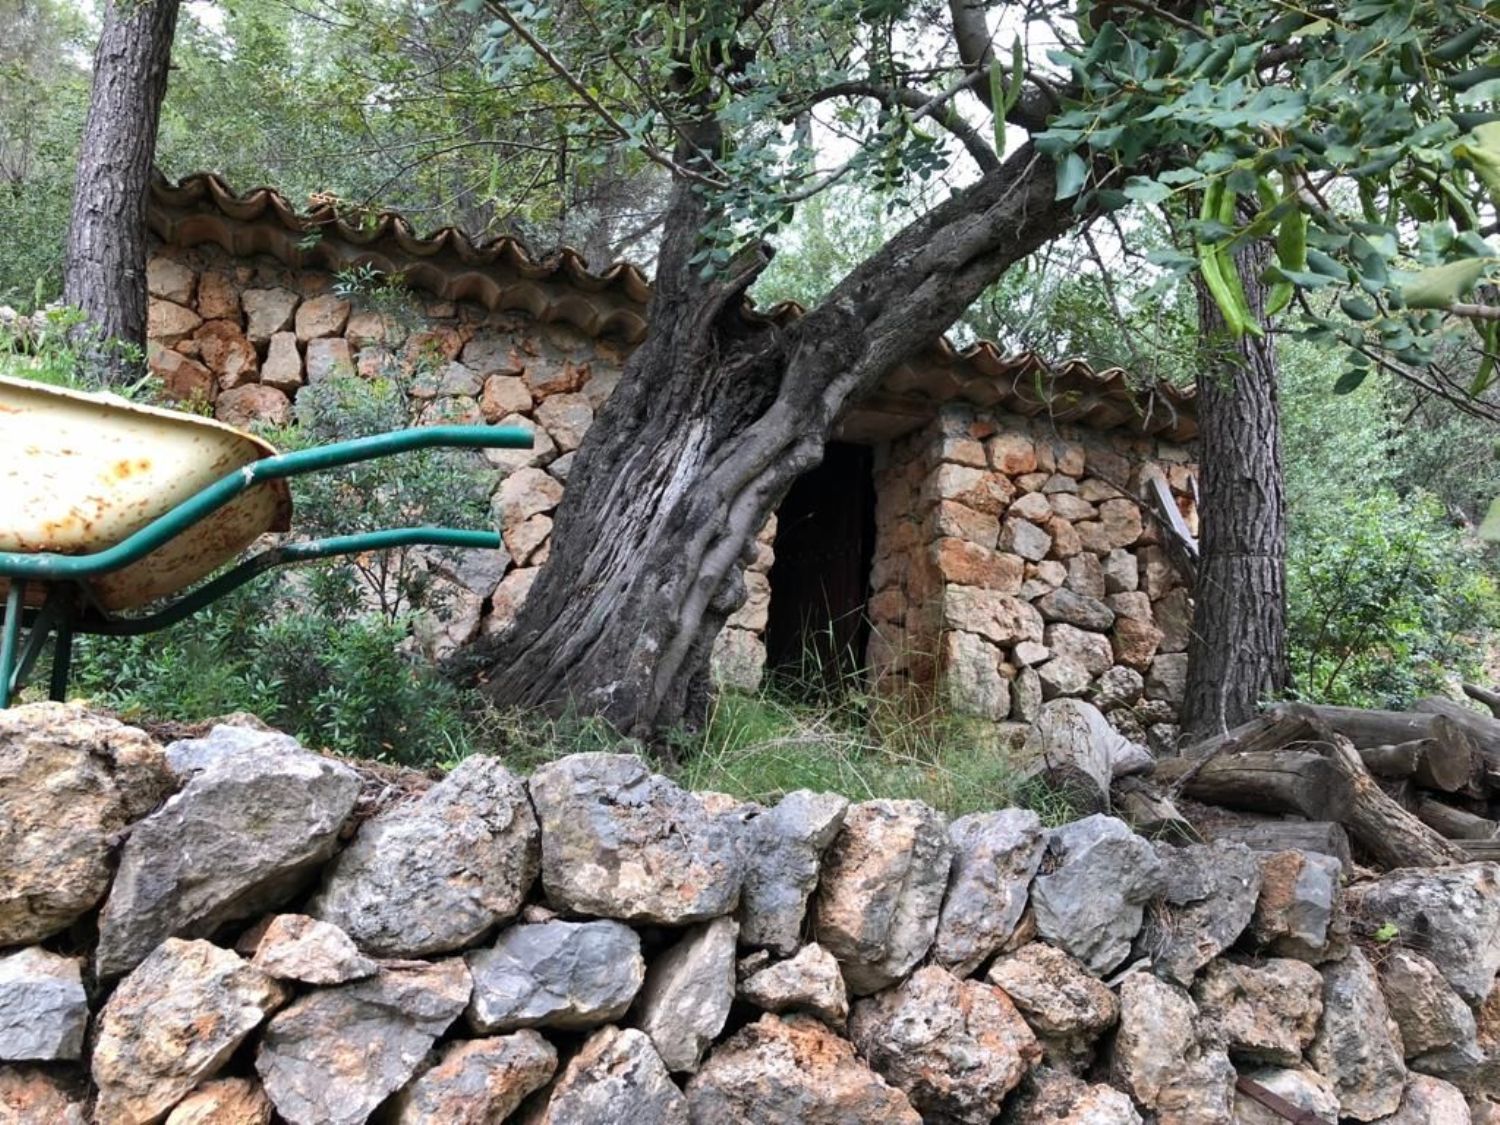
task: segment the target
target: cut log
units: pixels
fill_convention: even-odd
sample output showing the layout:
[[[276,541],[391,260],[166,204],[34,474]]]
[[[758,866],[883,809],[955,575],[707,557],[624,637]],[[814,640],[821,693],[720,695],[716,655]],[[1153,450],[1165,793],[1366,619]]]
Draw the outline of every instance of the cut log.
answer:
[[[1192,799],[1225,807],[1259,812],[1298,815],[1310,820],[1343,821],[1352,809],[1354,791],[1343,771],[1324,754],[1315,749],[1285,749],[1277,750],[1223,753],[1211,760],[1165,759],[1158,762],[1154,778],[1165,786],[1183,778],[1182,792]]]
[[[1211,839],[1242,843],[1253,851],[1270,853],[1291,850],[1329,855],[1339,859],[1347,871],[1353,864],[1348,835],[1340,823],[1325,821],[1269,820],[1248,823],[1216,825],[1206,831]]]
[[[1500,826],[1496,821],[1488,819],[1429,797],[1419,796],[1416,802],[1415,813],[1419,820],[1448,840],[1485,840],[1494,838]]]
[[[1378,777],[1393,779],[1410,779],[1423,788],[1451,793],[1463,790],[1474,781],[1479,763],[1472,739],[1455,724],[1439,731],[1440,737],[1423,738],[1390,745],[1362,748],[1357,751],[1366,767]]]
[[[1500,862],[1500,840],[1492,839],[1488,840],[1462,840],[1454,842],[1462,850],[1470,862]]]
[[[1486,706],[1497,720],[1500,720],[1500,692],[1478,685],[1466,683],[1462,685],[1464,693],[1470,698]]]
[[[1410,741],[1430,736],[1431,719],[1419,714],[1300,703],[1279,705],[1272,712],[1290,712],[1294,709],[1310,715],[1313,719],[1348,739],[1358,750]]]
[[[1427,697],[1414,704],[1416,713],[1439,715],[1449,719],[1460,726],[1473,737],[1480,751],[1492,765],[1500,766],[1500,720],[1485,715],[1462,703],[1439,697]]]
[[[1112,792],[1114,810],[1138,833],[1195,843],[1201,842],[1201,837],[1192,824],[1184,818],[1171,799],[1163,794],[1151,783],[1140,777],[1126,777],[1115,783]]]
[[[1310,704],[1285,704],[1273,709],[1273,713],[1303,713],[1313,722],[1346,737],[1360,752],[1428,739],[1439,747],[1423,756],[1418,772],[1412,773],[1421,785],[1446,792],[1461,792],[1482,797],[1500,778],[1500,724],[1451,701],[1435,701],[1465,713],[1462,717],[1455,717],[1445,708],[1440,716],[1436,711],[1396,712]],[[1493,751],[1485,745],[1474,724],[1466,719],[1495,727]]]
[[[1229,753],[1250,753],[1277,750],[1314,736],[1305,716],[1294,713],[1285,708],[1274,708],[1227,732],[1195,743],[1183,749],[1182,757],[1198,759]]]

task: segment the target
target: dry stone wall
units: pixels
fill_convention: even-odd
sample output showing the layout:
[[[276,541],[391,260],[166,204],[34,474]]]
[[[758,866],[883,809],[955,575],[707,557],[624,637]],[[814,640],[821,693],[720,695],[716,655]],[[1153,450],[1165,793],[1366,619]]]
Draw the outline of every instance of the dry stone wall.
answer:
[[[0,1125],[474,1123],[778,1125],[913,1122],[1031,1125],[1262,1125],[1287,1120],[1469,1125],[1500,1120],[1500,866],[1484,863],[1363,878],[1326,856],[1147,841],[1107,814],[1051,828],[1019,808],[946,819],[921,803],[792,792],[770,808],[682,788],[628,754],[571,755],[518,778],[497,757],[470,757],[439,782],[319,757],[259,726],[225,725],[171,745],[77,705],[35,704],[0,713]]]

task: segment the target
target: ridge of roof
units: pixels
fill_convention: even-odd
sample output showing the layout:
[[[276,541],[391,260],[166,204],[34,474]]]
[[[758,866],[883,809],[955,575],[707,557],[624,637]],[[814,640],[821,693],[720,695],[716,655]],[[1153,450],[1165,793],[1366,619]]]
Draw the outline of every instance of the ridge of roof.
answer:
[[[266,252],[292,268],[316,267],[335,271],[367,263],[382,272],[401,273],[408,283],[448,300],[477,302],[492,310],[521,309],[544,321],[565,320],[594,336],[616,336],[633,345],[645,335],[652,284],[640,268],[622,260],[594,273],[578,251],[565,247],[541,256],[510,235],[479,243],[455,227],[444,227],[423,236],[399,212],[379,211],[360,223],[350,223],[329,200],[301,211],[274,187],[260,187],[238,194],[216,173],[198,172],[173,183],[154,171],[148,199],[148,226],[163,241],[183,248],[210,241],[237,257]],[[1031,351],[1007,354],[992,340],[961,347],[941,335],[929,351],[892,371],[878,388],[883,394],[942,402],[953,398],[1030,417],[1041,415],[1095,429],[1125,429],[1175,442],[1189,442],[1197,436],[1194,391],[1159,382],[1152,389],[1132,386],[1127,372],[1117,366],[1098,371],[1081,359],[1050,362]],[[793,301],[759,309],[747,303],[747,315],[769,324],[788,324],[806,311]]]

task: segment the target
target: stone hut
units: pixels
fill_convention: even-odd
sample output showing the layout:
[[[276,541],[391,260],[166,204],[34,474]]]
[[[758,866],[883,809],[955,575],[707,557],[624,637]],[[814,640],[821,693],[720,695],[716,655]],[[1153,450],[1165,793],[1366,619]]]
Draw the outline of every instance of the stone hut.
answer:
[[[1004,354],[985,343],[961,351],[938,339],[928,353],[895,371],[843,419],[822,465],[797,482],[762,535],[762,549],[747,578],[750,597],[719,638],[716,665],[723,682],[753,689],[767,670],[814,663],[826,675],[857,666],[883,689],[938,688],[963,710],[992,720],[1029,719],[1047,697],[1092,698],[1131,737],[1169,740],[1184,681],[1191,604],[1145,496],[1161,480],[1193,533],[1194,401],[1174,388],[1132,389],[1124,372]],[[303,213],[272,189],[238,195],[212,175],[196,175],[174,185],[157,180],[150,195],[149,363],[173,395],[211,405],[218,418],[237,424],[287,419],[299,389],[342,370],[367,376],[392,367],[406,371],[418,421],[523,424],[536,432],[533,452],[491,451],[506,551],[465,576],[442,640],[449,647],[508,623],[548,553],[552,521],[574,454],[645,328],[650,282],[623,262],[593,274],[571,250],[538,259],[511,238],[479,245],[450,228],[422,238],[398,215],[352,225],[326,206]],[[335,293],[336,274],[359,266],[403,278],[404,316],[391,316]],[[774,319],[799,315],[792,305],[759,314]]]

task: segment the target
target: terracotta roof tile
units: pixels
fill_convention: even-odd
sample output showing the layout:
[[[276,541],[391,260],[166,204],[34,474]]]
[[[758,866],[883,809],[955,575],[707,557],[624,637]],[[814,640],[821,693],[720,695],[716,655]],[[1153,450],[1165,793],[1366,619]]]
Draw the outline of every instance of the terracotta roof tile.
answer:
[[[200,172],[173,184],[158,175],[153,179],[148,209],[148,225],[166,243],[185,247],[212,242],[235,256],[269,254],[291,267],[335,271],[362,264],[403,274],[408,284],[448,300],[472,301],[493,310],[523,310],[542,322],[565,321],[594,336],[612,336],[634,344],[644,336],[651,283],[638,267],[621,261],[598,273],[590,271],[581,255],[569,248],[539,257],[509,236],[479,244],[451,226],[420,237],[405,217],[385,211],[360,224],[349,223],[328,203],[302,212],[273,188],[259,188],[239,195],[214,174]],[[987,341],[961,350],[941,337],[929,352],[890,372],[877,393],[918,404],[957,400],[1028,416],[1040,415],[1097,429],[1124,429],[1179,442],[1192,441],[1197,432],[1193,393],[1161,383],[1149,391],[1132,387],[1125,371],[1117,368],[1096,371],[1080,360],[1050,363],[1031,352],[1009,355]],[[783,323],[802,314],[799,306],[788,303],[752,312],[756,317]]]

